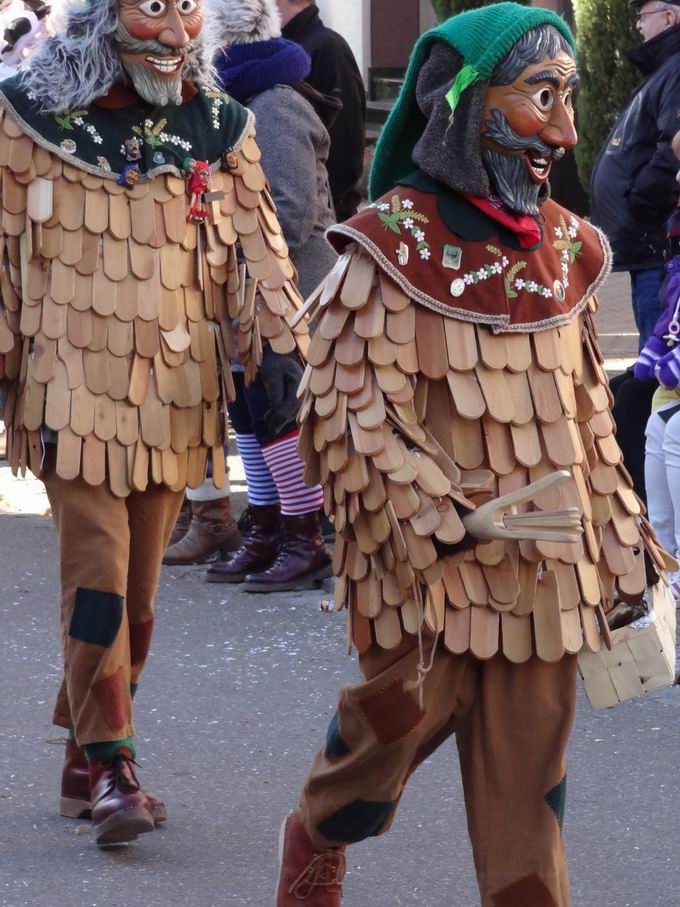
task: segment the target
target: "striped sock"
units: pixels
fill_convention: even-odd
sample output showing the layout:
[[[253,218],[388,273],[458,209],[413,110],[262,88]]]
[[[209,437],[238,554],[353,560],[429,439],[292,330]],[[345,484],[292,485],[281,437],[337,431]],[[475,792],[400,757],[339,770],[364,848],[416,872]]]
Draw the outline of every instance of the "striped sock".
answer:
[[[268,466],[263,456],[262,449],[254,434],[242,434],[236,433],[236,442],[238,451],[243,463],[248,489],[248,501],[251,506],[267,506],[279,503],[279,497],[276,485]]]
[[[262,452],[276,484],[281,502],[281,511],[283,515],[302,515],[319,509],[323,502],[323,492],[320,484],[310,488],[303,481],[304,465],[297,452],[297,444],[299,431],[295,430],[263,448]]]

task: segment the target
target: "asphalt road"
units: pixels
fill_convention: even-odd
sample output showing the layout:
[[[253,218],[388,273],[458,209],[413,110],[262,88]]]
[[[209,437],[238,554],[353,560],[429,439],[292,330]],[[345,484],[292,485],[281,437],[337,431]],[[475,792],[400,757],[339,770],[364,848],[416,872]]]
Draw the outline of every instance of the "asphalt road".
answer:
[[[114,852],[99,852],[88,829],[57,815],[57,799],[62,747],[52,741],[60,732],[50,726],[51,703],[60,675],[58,647],[56,545],[49,517],[0,515],[2,578],[0,624],[0,904],[10,907],[238,907],[272,907],[276,870],[276,840],[280,822],[296,799],[305,770],[334,710],[338,686],[357,677],[354,661],[345,655],[344,616],[320,611],[320,593],[257,597],[201,582],[201,571],[164,568],[153,651],[137,700],[138,736],[144,784],[165,796],[171,816],[166,828]],[[680,903],[680,789],[680,687],[596,714],[581,696],[571,748],[566,833],[572,871],[574,907],[677,907]],[[350,907],[473,907],[478,904],[454,744],[446,744],[411,780],[391,834],[351,849],[343,903]]]

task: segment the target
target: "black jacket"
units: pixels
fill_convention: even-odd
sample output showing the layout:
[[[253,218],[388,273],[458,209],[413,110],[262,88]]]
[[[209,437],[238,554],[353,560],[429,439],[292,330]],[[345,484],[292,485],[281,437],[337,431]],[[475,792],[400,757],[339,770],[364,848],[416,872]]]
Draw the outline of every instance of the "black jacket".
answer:
[[[628,56],[645,77],[633,94],[599,154],[591,179],[591,213],[593,222],[604,230],[613,246],[615,270],[636,270],[662,266],[665,241],[665,222],[676,204],[679,188],[675,178],[679,165],[671,149],[672,138],[680,128],[680,26],[675,26],[630,51]]]
[[[361,197],[358,185],[363,172],[364,160],[366,103],[364,85],[353,53],[344,38],[324,25],[320,17],[318,7],[314,4],[291,19],[283,29],[283,36],[301,45],[312,58],[312,69],[307,81],[322,94],[333,96],[341,100],[343,107],[329,130],[331,141],[330,153],[327,166],[331,191],[338,219],[342,221],[355,214]]]

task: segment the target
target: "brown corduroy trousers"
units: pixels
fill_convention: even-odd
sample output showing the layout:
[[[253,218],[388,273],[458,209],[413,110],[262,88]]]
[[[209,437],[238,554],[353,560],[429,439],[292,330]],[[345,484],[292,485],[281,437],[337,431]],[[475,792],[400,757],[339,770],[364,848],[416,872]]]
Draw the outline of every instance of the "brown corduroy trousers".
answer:
[[[151,484],[147,490],[122,499],[113,495],[106,485],[90,486],[81,478],[66,481],[56,475],[49,453],[42,473],[59,539],[61,584],[61,626],[65,675],[54,708],[54,723],[73,731],[79,745],[123,739],[133,734],[132,697],[148,655],[154,620],[154,605],[163,554],[181,506],[183,493]]]
[[[417,689],[418,641],[407,639],[392,653],[375,647],[359,658],[365,681],[341,689],[338,711],[329,725],[325,748],[317,755],[304,785],[300,806],[304,824],[315,846],[322,848],[352,843],[389,829],[408,777],[448,737],[455,734],[460,760],[470,837],[472,843],[482,907],[567,907],[570,903],[566,859],[561,830],[566,788],[566,750],[575,710],[576,658],[570,655],[553,665],[533,657],[526,664],[514,665],[501,655],[484,662],[469,655],[454,655],[438,644],[430,672],[424,679],[422,708]]]

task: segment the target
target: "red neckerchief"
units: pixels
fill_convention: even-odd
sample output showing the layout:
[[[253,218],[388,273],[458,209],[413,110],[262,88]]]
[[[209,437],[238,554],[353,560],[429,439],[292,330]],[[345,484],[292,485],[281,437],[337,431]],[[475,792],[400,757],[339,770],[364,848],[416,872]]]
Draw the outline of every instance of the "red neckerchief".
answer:
[[[465,196],[466,199],[494,220],[508,228],[517,235],[521,248],[528,248],[541,241],[541,230],[534,216],[524,214],[515,214],[502,207],[502,203],[488,198]]]

